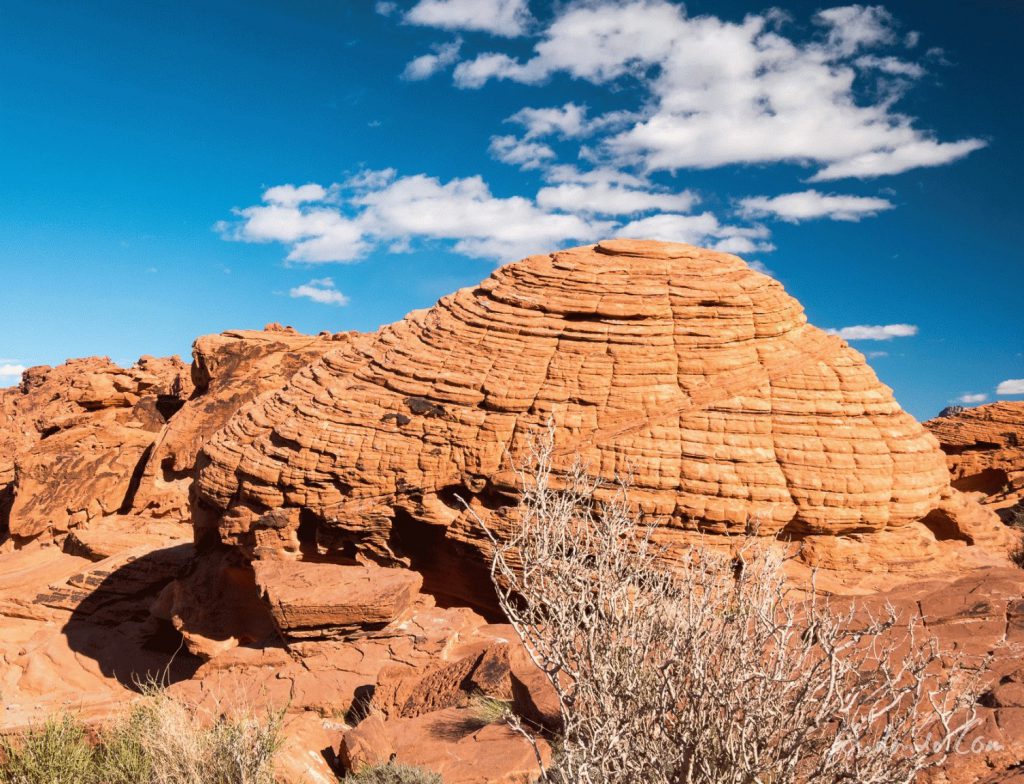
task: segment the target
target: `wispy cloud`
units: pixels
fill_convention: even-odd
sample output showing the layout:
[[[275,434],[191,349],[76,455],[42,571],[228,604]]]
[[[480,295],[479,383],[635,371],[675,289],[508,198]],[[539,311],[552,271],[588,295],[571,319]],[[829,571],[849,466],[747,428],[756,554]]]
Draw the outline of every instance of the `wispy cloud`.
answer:
[[[849,326],[838,329],[825,330],[830,334],[837,335],[846,340],[855,341],[859,340],[886,341],[899,337],[910,337],[918,334],[918,327],[915,325],[899,323],[886,325],[859,325]]]
[[[327,277],[312,280],[307,283],[292,288],[289,293],[292,298],[307,298],[317,303],[330,305],[341,306],[348,304],[349,298],[340,292],[336,287],[332,278]]]
[[[457,38],[453,41],[442,45],[435,46],[433,52],[415,58],[407,64],[402,77],[412,81],[425,80],[435,73],[447,67],[457,61],[460,49],[462,45],[462,40]]]
[[[895,205],[887,199],[874,197],[863,197],[848,195],[824,194],[814,190],[807,190],[802,192],[784,194],[775,197],[757,196],[744,198],[739,203],[740,213],[747,217],[759,218],[772,217],[788,222],[795,223],[813,219],[828,218],[833,220],[857,222],[866,217],[875,215],[879,212],[892,209]]]
[[[997,386],[996,393],[1003,396],[1009,396],[1024,395],[1024,379],[1008,379],[1003,381]]]
[[[28,367],[13,360],[0,360],[0,385],[8,386],[19,382],[22,375]]]
[[[986,393],[965,393],[956,398],[956,402],[970,405],[982,403],[989,397]]]
[[[545,144],[517,138],[511,134],[501,136],[493,136],[490,141],[489,150],[494,158],[504,163],[517,166],[525,170],[542,168],[556,158],[556,154],[552,148]]]

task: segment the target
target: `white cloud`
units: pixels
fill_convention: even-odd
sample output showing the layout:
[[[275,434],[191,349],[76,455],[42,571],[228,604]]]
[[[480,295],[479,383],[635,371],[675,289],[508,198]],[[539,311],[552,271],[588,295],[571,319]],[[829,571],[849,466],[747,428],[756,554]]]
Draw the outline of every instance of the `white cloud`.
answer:
[[[556,153],[546,144],[528,141],[511,135],[491,137],[489,149],[492,156],[501,162],[517,166],[523,169],[538,169],[556,158]]]
[[[883,351],[868,351],[864,355],[869,359],[889,357],[889,352]]]
[[[636,178],[610,170],[579,171],[572,167],[555,167],[550,172],[564,181],[541,189],[536,198],[495,196],[480,176],[456,178],[447,182],[422,174],[400,177],[392,170],[362,172],[344,182],[321,190],[330,201],[300,203],[289,206],[269,202],[235,210],[236,220],[217,225],[225,239],[248,242],[280,242],[288,247],[288,260],[308,263],[356,261],[377,248],[390,252],[407,252],[419,241],[450,242],[454,251],[472,257],[506,261],[572,244],[591,242],[614,235],[688,242],[739,254],[773,250],[768,229],[761,225],[740,226],[721,223],[713,213],[683,214],[698,201],[691,192],[671,193]],[[613,217],[656,212],[627,222]]]
[[[914,168],[938,166],[952,162],[986,146],[985,142],[978,139],[972,139],[948,143],[943,143],[928,139],[919,139],[894,148],[868,152],[831,164],[811,177],[812,182],[838,179],[848,177],[864,178],[887,174],[900,173]]]
[[[892,56],[865,55],[857,58],[853,63],[862,69],[874,69],[891,75],[912,78],[920,78],[926,73],[925,69],[916,63],[908,62]]]
[[[542,188],[538,191],[536,199],[539,206],[550,209],[589,214],[624,215],[649,211],[685,212],[690,210],[699,199],[689,191],[670,193],[621,186],[605,182],[588,183],[566,183]]]
[[[984,393],[965,393],[956,398],[956,402],[966,404],[977,404],[982,403],[987,399],[988,395]]]
[[[405,21],[414,24],[445,29],[479,31],[501,36],[512,37],[522,35],[531,21],[527,0],[420,0],[405,16]]]
[[[895,205],[887,199],[872,197],[862,197],[847,195],[823,194],[813,189],[801,192],[785,194],[773,197],[759,196],[744,198],[739,203],[741,214],[747,217],[775,217],[787,222],[796,223],[806,220],[820,218],[844,221],[858,221],[863,217],[872,216],[881,211],[892,209]]]
[[[739,24],[708,16],[687,17],[683,7],[663,0],[596,1],[566,5],[542,34],[531,57],[521,61],[501,52],[486,52],[455,66],[454,83],[463,88],[479,88],[492,78],[536,84],[559,72],[601,86],[629,77],[646,93],[626,126],[601,138],[593,154],[620,166],[635,166],[645,171],[711,168],[730,164],[788,162],[820,167],[813,180],[877,176],[952,162],[986,145],[980,138],[945,142],[914,126],[914,119],[893,109],[898,92],[886,89],[872,103],[854,89],[859,68],[901,78],[918,74],[921,66],[867,50],[895,42],[892,17],[879,6],[849,6],[825,10],[814,18],[823,29],[822,38],[797,42],[777,32],[774,15],[749,15]],[[571,126],[574,133],[592,132],[601,117]]]
[[[315,203],[287,207],[277,204],[262,204],[234,211],[238,220],[217,225],[225,239],[249,242],[281,242],[289,247],[288,260],[313,263],[356,261],[380,246],[391,252],[406,252],[414,240],[453,241],[455,251],[471,257],[508,260],[562,246],[571,241],[588,242],[610,235],[617,224],[580,215],[545,210],[527,197],[496,198],[480,176],[453,179],[446,183],[424,174],[396,178],[392,170],[363,173],[324,192],[338,195],[339,204]]]
[[[916,335],[919,331],[917,325],[905,324],[890,324],[888,325],[860,325],[844,327],[840,329],[833,329],[825,330],[830,334],[837,335],[846,340],[862,340],[887,341],[897,337],[908,337]]]
[[[733,253],[748,253],[773,250],[774,246],[762,240],[768,237],[768,231],[763,227],[741,227],[722,225],[713,213],[705,212],[689,215],[664,213],[634,220],[617,231],[617,236],[641,239],[650,239],[710,246],[716,250]]]
[[[398,4],[389,0],[379,0],[374,5],[375,12],[383,16],[389,16],[398,11]]]
[[[290,184],[281,185],[269,188],[263,193],[263,200],[271,204],[286,206],[294,206],[302,203],[320,201],[327,197],[327,191],[320,185],[313,183],[309,183],[298,187]]]
[[[435,47],[433,53],[425,54],[415,58],[407,64],[402,75],[407,80],[416,81],[426,79],[438,71],[454,63],[458,58],[462,43],[461,39],[457,39],[452,42]]]
[[[996,392],[998,395],[1009,396],[1024,395],[1024,379],[1009,379],[1001,382],[997,387]]]
[[[840,55],[849,55],[861,49],[891,42],[895,39],[892,15],[881,6],[850,5],[823,10],[815,14],[814,21],[827,29],[827,46]]]
[[[574,138],[584,135],[587,131],[586,107],[569,102],[560,107],[534,108],[526,107],[507,118],[506,122],[515,122],[525,127],[527,139],[557,134],[565,138]]]
[[[630,187],[644,188],[650,187],[650,181],[646,178],[617,169],[605,167],[599,167],[583,171],[572,165],[564,164],[548,166],[543,175],[548,182],[557,183],[614,184]]]
[[[307,298],[317,303],[341,306],[348,304],[349,298],[337,290],[332,278],[327,277],[312,280],[307,283],[294,287],[288,292],[292,298]]]
[[[19,382],[23,373],[27,368],[25,365],[11,361],[4,361],[0,366],[0,384],[7,386],[15,384]]]

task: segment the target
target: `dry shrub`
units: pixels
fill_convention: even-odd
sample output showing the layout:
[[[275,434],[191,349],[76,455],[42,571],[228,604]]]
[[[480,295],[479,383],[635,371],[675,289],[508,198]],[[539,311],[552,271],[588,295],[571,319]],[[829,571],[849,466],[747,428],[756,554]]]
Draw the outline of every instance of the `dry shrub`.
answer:
[[[29,730],[16,739],[0,738],[0,783],[5,784],[79,784],[92,781],[93,765],[93,751],[87,739],[84,726],[71,715],[49,718],[40,728]]]
[[[532,469],[522,475],[523,494],[517,524],[508,541],[493,537],[492,573],[502,607],[536,664],[546,673],[558,696],[564,727],[553,766],[544,771],[544,781],[568,784],[679,784],[816,783],[911,784],[919,772],[940,763],[973,724],[980,674],[940,651],[933,640],[923,638],[920,618],[900,619],[890,606],[873,618],[862,609],[839,611],[812,593],[795,596],[786,588],[781,551],[750,532],[736,539],[729,554],[702,543],[681,554],[671,572],[664,566],[649,529],[631,516],[625,484],[609,489],[589,477],[579,461],[565,476],[552,474],[551,437],[534,443]],[[532,731],[512,717],[513,726],[534,741]]]
[[[14,741],[4,741],[0,751],[0,784],[274,784],[273,757],[279,746],[282,713],[269,713],[264,717],[248,711],[231,718],[221,716],[207,723],[187,705],[148,685],[143,696],[115,721],[100,730],[95,747],[87,743],[84,726],[70,714],[47,721],[40,730],[29,731]]]

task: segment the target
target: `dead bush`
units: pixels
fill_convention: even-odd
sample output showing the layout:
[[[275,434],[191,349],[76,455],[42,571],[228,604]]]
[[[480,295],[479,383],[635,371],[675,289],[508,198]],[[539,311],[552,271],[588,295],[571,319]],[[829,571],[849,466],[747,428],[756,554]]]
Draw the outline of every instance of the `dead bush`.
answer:
[[[811,591],[797,596],[787,588],[780,545],[749,532],[733,541],[728,553],[702,542],[674,556],[671,571],[651,538],[652,530],[631,516],[626,483],[604,488],[578,463],[564,475],[552,471],[550,437],[534,444],[530,471],[522,473],[522,499],[511,538],[499,540],[480,519],[495,545],[491,571],[504,613],[558,695],[564,729],[553,765],[544,771],[544,781],[568,784],[681,784],[816,783],[911,784],[919,772],[940,763],[973,724],[979,673],[946,656],[923,634],[920,618],[899,618],[890,605],[873,616],[860,607],[839,611]],[[533,740],[533,730],[512,718],[513,726]]]

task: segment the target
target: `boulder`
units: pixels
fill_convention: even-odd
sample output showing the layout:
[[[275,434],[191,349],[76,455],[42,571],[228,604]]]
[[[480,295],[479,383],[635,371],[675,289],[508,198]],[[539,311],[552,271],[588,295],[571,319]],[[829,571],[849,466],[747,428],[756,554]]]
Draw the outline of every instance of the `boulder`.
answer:
[[[697,535],[731,534],[757,520],[759,533],[790,539],[819,537],[818,552],[840,539],[902,534],[908,547],[894,557],[916,567],[896,571],[910,576],[943,571],[971,536],[958,531],[940,541],[922,520],[950,493],[945,458],[931,435],[899,406],[857,350],[807,323],[802,307],[774,279],[756,272],[735,256],[672,243],[615,240],[526,259],[500,268],[480,285],[460,290],[370,336],[352,340],[298,372],[287,385],[241,410],[206,444],[197,486],[196,525],[257,558],[271,558],[274,540],[284,552],[302,539],[313,556],[335,560],[354,556],[410,566],[424,574],[425,589],[448,600],[494,608],[485,562],[489,544],[476,516],[500,535],[514,515],[519,478],[511,468],[526,458],[531,434],[553,425],[556,468],[567,466],[577,454],[604,480],[630,473],[635,510],[659,523],[658,538],[672,555]],[[889,583],[885,547],[875,547],[876,585]],[[921,556],[919,538],[935,544],[945,557]]]
[[[418,573],[403,569],[388,569],[375,566],[348,566],[329,563],[298,562],[273,560],[253,562],[256,582],[282,635],[288,639],[343,637],[385,627],[399,619],[411,606],[422,584],[422,578]]]
[[[363,768],[386,764],[394,758],[395,750],[383,718],[379,714],[371,713],[354,728],[345,732],[339,748],[338,757],[345,771],[358,774]]]
[[[370,711],[388,717],[413,717],[451,707],[465,707],[473,694],[497,697],[511,697],[508,645],[502,641],[451,662],[440,662],[427,668],[414,669],[405,664],[393,664],[381,669],[369,707]]]
[[[357,773],[365,767],[390,763],[417,766],[440,774],[445,784],[528,784],[536,780],[539,772],[538,754],[547,765],[551,758],[550,746],[541,738],[536,751],[524,737],[504,723],[485,723],[469,708],[446,708],[407,718],[384,719],[378,713],[370,715],[345,734],[339,748],[339,758],[346,772]]]

